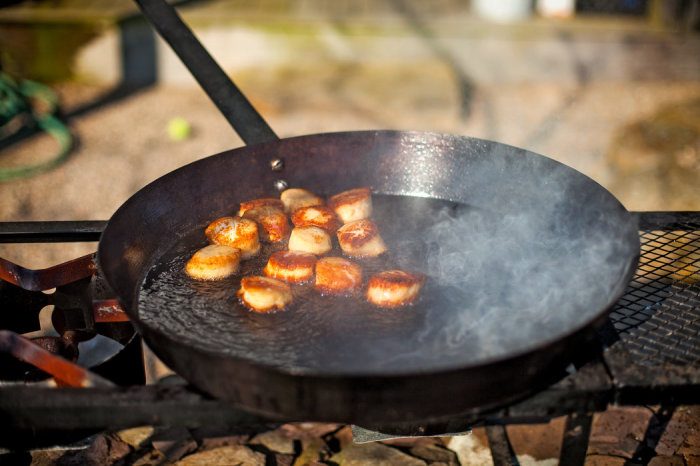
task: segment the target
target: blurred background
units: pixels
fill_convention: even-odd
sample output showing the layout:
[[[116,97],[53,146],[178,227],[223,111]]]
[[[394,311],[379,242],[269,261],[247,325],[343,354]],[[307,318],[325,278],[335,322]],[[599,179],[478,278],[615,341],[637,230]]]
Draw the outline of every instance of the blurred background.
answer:
[[[629,210],[700,210],[700,0],[204,0],[173,2],[198,37],[281,137],[321,132],[372,129],[435,131],[490,139],[532,150],[574,167],[612,191]],[[165,173],[200,158],[243,144],[172,52],[142,18],[132,0],[0,1],[0,220],[106,220],[131,194]],[[610,410],[597,418],[589,452],[602,455],[600,464],[623,464],[615,461],[636,448],[651,413],[642,407]],[[57,245],[0,245],[0,256],[31,268],[47,267],[94,251],[95,244],[70,243]],[[681,410],[662,441],[662,454],[678,455],[682,445],[691,445],[683,458],[659,465],[698,461],[700,414]],[[508,427],[516,448],[540,459],[555,458],[564,423],[559,420],[544,428]],[[462,464],[479,464],[489,453],[475,441],[461,437]]]

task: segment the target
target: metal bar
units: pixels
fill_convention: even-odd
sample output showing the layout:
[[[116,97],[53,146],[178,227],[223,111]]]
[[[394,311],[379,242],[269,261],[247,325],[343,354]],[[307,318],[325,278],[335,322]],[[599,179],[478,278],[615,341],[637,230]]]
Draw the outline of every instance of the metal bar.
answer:
[[[0,330],[0,351],[8,353],[21,360],[49,374],[65,385],[73,387],[112,387],[112,383],[106,379],[60,357],[55,355],[10,330]]]
[[[499,424],[494,425],[487,425],[485,428],[494,465],[495,466],[517,466],[520,464],[509,440],[505,425]]]
[[[642,230],[683,230],[688,228],[686,224],[695,224],[700,225],[700,212],[684,211],[669,212],[649,211],[638,211],[631,213],[639,217],[639,228]]]
[[[80,279],[88,277],[94,274],[96,269],[94,254],[89,254],[78,258],[49,268],[36,270],[28,269],[1,258],[0,259],[0,279],[26,290],[35,291],[42,291],[72,283]]]
[[[33,221],[31,222],[0,222],[0,243],[44,243],[67,242],[89,242],[98,241],[107,223],[106,221]]]
[[[631,459],[624,464],[648,464],[656,454],[656,448],[668,425],[675,411],[676,406],[668,405],[662,405],[659,409],[649,420],[643,439],[639,444]]]
[[[561,451],[559,460],[560,464],[573,466],[584,465],[588,447],[593,417],[593,413],[574,413],[567,416]]]
[[[243,94],[206,50],[179,16],[174,8],[164,0],[135,0],[148,20],[162,37],[170,46],[244,142],[248,145],[278,140],[277,136]]]
[[[0,425],[0,429],[30,429],[37,431],[52,429],[65,431],[75,429],[115,429],[145,425],[158,425],[181,426],[194,428],[205,426],[234,426],[239,427],[268,426],[275,423],[282,424],[285,420],[274,421],[241,411],[223,402],[207,398],[183,385],[148,385],[125,388],[88,388],[84,389],[50,388],[31,386],[6,386],[0,392],[0,419],[5,420]]]

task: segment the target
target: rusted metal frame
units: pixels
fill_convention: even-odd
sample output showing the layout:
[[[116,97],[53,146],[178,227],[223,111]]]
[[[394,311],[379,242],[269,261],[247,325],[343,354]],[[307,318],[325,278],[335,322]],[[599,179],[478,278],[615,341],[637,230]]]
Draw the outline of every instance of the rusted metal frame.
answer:
[[[94,253],[51,267],[37,270],[28,269],[13,263],[7,260],[0,258],[0,279],[26,290],[33,291],[42,291],[47,290],[71,283],[94,274],[96,270],[95,257]]]
[[[36,367],[51,375],[59,382],[72,387],[109,387],[114,386],[111,382],[81,367],[53,354],[19,335],[8,330],[0,330],[0,351],[8,353],[19,359]]]
[[[655,366],[648,366],[637,364],[633,355],[628,352],[623,344],[619,343],[604,353],[605,363],[613,377],[614,395],[613,403],[623,405],[636,405],[667,404],[672,405],[700,403],[700,369],[696,364],[680,365],[669,362]]]
[[[576,466],[584,464],[589,443],[591,429],[593,417],[593,413],[589,412],[573,413],[567,416],[563,437],[559,460],[560,464]]]
[[[96,272],[95,254],[93,253],[64,263],[44,269],[37,270],[27,269],[0,257],[0,279],[26,290],[31,291],[42,291],[61,287],[91,276]],[[92,307],[95,322],[127,322],[129,319],[116,299],[93,300]],[[53,303],[54,299],[48,298],[49,302]]]
[[[639,221],[639,228],[642,230],[663,230],[667,231],[674,230],[686,230],[688,224],[700,225],[700,211],[671,211],[667,212],[655,211],[636,211],[632,213],[638,217]]]
[[[57,288],[56,294],[45,295],[46,302],[68,310],[76,309],[83,314],[80,318],[86,324],[80,325],[77,333],[72,331],[62,338],[81,339],[92,332],[94,323],[109,322],[127,322],[128,318],[116,300],[103,300],[90,303],[89,278],[97,271],[93,253],[71,261],[41,270],[33,270],[25,268],[4,259],[0,258],[0,279],[25,290],[36,292]],[[51,375],[61,384],[77,387],[96,386],[112,386],[111,382],[73,363],[53,354],[15,333],[8,330],[1,330],[0,335],[0,351],[6,352],[23,361]]]
[[[516,466],[520,464],[514,451],[507,434],[506,426],[502,424],[496,424],[492,425],[487,425],[485,428],[494,466]]]

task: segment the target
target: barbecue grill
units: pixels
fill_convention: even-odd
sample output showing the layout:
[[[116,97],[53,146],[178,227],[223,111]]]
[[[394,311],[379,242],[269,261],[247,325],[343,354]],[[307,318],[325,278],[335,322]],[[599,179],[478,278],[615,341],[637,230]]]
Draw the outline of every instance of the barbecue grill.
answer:
[[[629,405],[662,405],[664,414],[656,421],[662,426],[641,444],[654,445],[677,405],[700,403],[700,212],[639,212],[641,251],[640,264],[630,285],[615,306],[606,325],[598,334],[598,344],[582,349],[577,359],[562,373],[552,375],[557,381],[535,395],[497,409],[484,410],[476,409],[464,416],[434,425],[408,425],[387,430],[386,435],[435,435],[450,432],[462,432],[472,426],[485,424],[496,464],[510,464],[512,453],[503,427],[510,423],[541,423],[560,416],[568,416],[561,457],[563,464],[583,464],[593,413],[605,410],[610,404]],[[52,388],[39,383],[3,382],[0,388],[1,437],[15,446],[40,441],[55,441],[72,432],[88,432],[149,424],[197,427],[205,424],[235,426],[251,430],[274,421],[238,410],[204,395],[186,384],[145,385],[138,337],[131,340],[128,334],[119,336],[126,341],[125,349],[93,370],[118,386],[78,388]],[[111,303],[100,276],[88,260],[66,263],[42,273],[42,286],[57,289],[52,298],[60,312],[61,302],[72,304],[75,329],[86,331],[84,316],[92,316],[93,327],[108,335],[116,335],[119,317],[110,316]],[[103,226],[102,222],[5,222],[0,225],[2,242],[26,243],[80,241],[97,241]],[[3,328],[23,333],[37,328],[38,315],[48,296],[38,291],[28,291],[4,281],[0,285]],[[356,440],[383,438],[378,432],[356,428]],[[638,460],[649,459],[654,454],[653,447],[638,452]]]
[[[542,374],[541,381],[550,383],[546,389],[500,406],[476,407],[454,418],[428,423],[380,424],[355,429],[358,439],[376,439],[386,435],[428,435],[463,431],[476,424],[486,424],[495,463],[507,464],[513,456],[503,425],[513,422],[542,422],[561,415],[568,415],[561,460],[567,464],[583,463],[593,413],[611,404],[661,404],[668,419],[674,405],[697,403],[700,383],[700,303],[700,213],[670,213],[635,213],[640,226],[641,258],[635,277],[595,339],[577,351],[566,370]],[[186,385],[143,386],[143,371],[139,364],[139,340],[114,299],[91,255],[44,271],[28,271],[6,261],[0,262],[1,296],[6,322],[3,327],[19,334],[35,330],[39,312],[46,304],[55,304],[53,321],[63,338],[38,342],[70,359],[70,347],[85,342],[97,332],[117,342],[124,348],[97,364],[88,372],[27,344],[11,332],[0,333],[0,345],[7,352],[52,373],[61,384],[80,385],[86,388],[48,388],[43,382],[3,384],[0,388],[0,406],[7,438],[30,443],[60,433],[119,428],[152,423],[193,427],[209,423],[225,425],[250,426],[303,419],[271,419],[231,408]],[[4,242],[26,242],[97,241],[105,225],[100,222],[40,222],[32,223],[2,223],[0,236]],[[229,119],[242,107],[227,108],[229,102],[247,103],[224,85],[220,95],[210,95]],[[250,144],[270,139],[264,122],[257,121],[249,126],[258,130],[241,136]],[[206,81],[217,73],[202,73],[209,63],[187,63],[200,72],[206,89],[217,88]],[[149,8],[159,2],[142,2],[158,27],[159,19]],[[641,460],[654,453],[646,450],[638,452]],[[56,287],[52,296],[41,292]]]

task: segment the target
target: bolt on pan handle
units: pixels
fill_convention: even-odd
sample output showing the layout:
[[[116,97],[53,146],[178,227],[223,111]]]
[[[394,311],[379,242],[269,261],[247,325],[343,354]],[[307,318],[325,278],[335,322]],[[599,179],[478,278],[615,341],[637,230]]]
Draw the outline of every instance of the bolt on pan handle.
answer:
[[[190,29],[182,20],[174,8],[164,0],[135,0],[145,16],[161,36],[170,46],[244,142],[249,145],[278,140],[277,136],[238,88],[226,74],[194,35]]]

